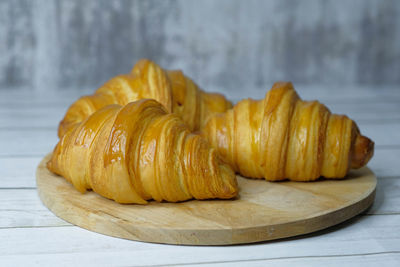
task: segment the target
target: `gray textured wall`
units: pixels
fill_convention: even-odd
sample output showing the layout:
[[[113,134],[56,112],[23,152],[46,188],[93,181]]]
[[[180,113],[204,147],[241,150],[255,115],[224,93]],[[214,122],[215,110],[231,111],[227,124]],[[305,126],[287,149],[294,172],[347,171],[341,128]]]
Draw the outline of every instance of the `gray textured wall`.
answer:
[[[129,71],[137,59],[144,57],[150,58],[168,68],[181,68],[205,88],[223,87],[227,90],[267,87],[275,80],[291,80],[298,83],[311,84],[400,84],[400,0],[342,0],[320,1],[316,0],[234,1],[106,1],[0,0],[0,88],[27,87],[38,90],[97,87],[113,75]]]

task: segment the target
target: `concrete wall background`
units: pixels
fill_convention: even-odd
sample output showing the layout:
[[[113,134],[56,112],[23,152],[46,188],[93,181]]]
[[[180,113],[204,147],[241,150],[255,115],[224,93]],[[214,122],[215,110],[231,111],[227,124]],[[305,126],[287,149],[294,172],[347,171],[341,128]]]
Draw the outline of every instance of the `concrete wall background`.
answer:
[[[65,90],[71,88],[97,87],[115,74],[128,72],[139,58],[145,57],[150,58],[167,68],[181,68],[205,89],[223,87],[225,91],[269,87],[275,80],[290,80],[296,83],[315,84],[400,85],[400,0],[306,0],[302,1],[288,0],[259,1],[255,0],[157,1],[121,1],[35,0],[0,0],[0,89],[10,90],[14,88],[27,87],[33,90]]]

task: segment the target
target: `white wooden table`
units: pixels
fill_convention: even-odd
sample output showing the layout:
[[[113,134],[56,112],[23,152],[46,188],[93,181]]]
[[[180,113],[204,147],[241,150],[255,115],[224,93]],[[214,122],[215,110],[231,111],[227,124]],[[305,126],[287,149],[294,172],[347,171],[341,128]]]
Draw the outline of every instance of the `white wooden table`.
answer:
[[[62,265],[149,266],[169,265],[264,266],[268,264],[283,266],[291,264],[309,266],[351,265],[374,266],[400,266],[400,88],[343,87],[305,86],[296,85],[296,88],[304,99],[317,99],[326,104],[335,112],[348,114],[352,118],[356,120],[362,132],[373,139],[376,144],[375,155],[369,165],[378,177],[378,186],[375,204],[368,211],[347,222],[320,232],[283,240],[247,245],[206,247],[166,245],[137,242],[110,237],[88,231],[72,225],[54,216],[39,200],[36,189],[35,176],[36,167],[43,156],[52,150],[57,141],[56,128],[66,109],[78,96],[86,92],[69,90],[54,92],[47,91],[35,92],[27,90],[0,90],[0,266],[33,265],[43,265],[58,266]],[[263,96],[267,90],[254,90],[246,95],[258,98]],[[223,92],[233,100],[238,100],[241,92]]]

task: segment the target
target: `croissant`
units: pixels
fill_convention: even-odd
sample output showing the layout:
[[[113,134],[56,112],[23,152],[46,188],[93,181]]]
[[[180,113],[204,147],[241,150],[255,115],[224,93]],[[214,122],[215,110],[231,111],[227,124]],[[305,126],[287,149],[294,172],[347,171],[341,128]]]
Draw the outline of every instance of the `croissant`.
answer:
[[[316,101],[302,101],[290,82],[276,82],[263,100],[242,100],[231,109],[224,113],[211,116],[202,129],[202,134],[228,163],[238,172],[244,176],[255,178],[264,178],[270,181],[274,181],[288,179],[298,181],[310,181],[315,180],[321,176],[328,178],[341,178],[345,177],[350,168],[359,168],[367,164],[373,154],[374,142],[361,134],[355,122],[343,115],[331,114],[328,108]]]
[[[82,193],[90,189],[103,196],[121,203],[130,203],[145,204],[149,200],[176,202],[191,199],[209,199],[213,198],[228,199],[237,195],[238,190],[236,177],[230,166],[222,161],[214,149],[210,147],[206,140],[199,135],[192,134],[187,127],[177,115],[168,113],[162,105],[154,100],[142,99],[122,107],[116,104],[107,106],[98,110],[80,123],[75,124],[64,134],[55,148],[51,158],[47,165],[49,170],[63,177]]]
[[[117,76],[108,81],[92,95],[82,97],[70,106],[59,126],[58,135],[60,137],[73,125],[80,122],[99,109],[110,104],[118,104],[123,105],[144,98],[149,98],[154,99],[161,103],[169,112],[175,113],[189,126],[190,130],[198,130],[211,114],[223,112],[232,107],[232,104],[223,95],[216,93],[207,93],[201,90],[193,81],[178,70],[165,71],[155,63],[147,59],[143,59],[138,61],[130,73]]]

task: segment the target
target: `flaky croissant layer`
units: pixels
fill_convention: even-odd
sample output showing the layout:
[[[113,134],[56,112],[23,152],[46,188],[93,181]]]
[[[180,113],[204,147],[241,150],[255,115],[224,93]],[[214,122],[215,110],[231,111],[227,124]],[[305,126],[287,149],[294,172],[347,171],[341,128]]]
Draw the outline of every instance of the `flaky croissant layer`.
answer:
[[[316,101],[302,101],[295,91],[291,83],[283,82],[276,82],[264,99],[259,101],[248,99],[240,101],[234,108],[224,113],[212,116],[202,129],[202,133],[235,170],[245,176],[255,178],[263,178],[267,180],[274,181],[287,179],[299,181],[311,181],[323,176],[327,178],[343,178],[348,172],[350,168],[359,168],[365,165],[373,155],[374,143],[369,138],[362,136],[355,122],[343,115],[331,114],[327,107]]]
[[[214,149],[210,148],[207,142],[200,135],[191,134],[188,128],[176,114],[168,114],[162,105],[154,100],[146,99],[130,103],[123,107],[119,105],[109,105],[97,111],[80,123],[74,124],[62,137],[54,151],[51,159],[48,163],[48,168],[53,172],[62,176],[74,185],[76,189],[82,192],[91,189],[101,195],[121,203],[135,203],[144,204],[149,200],[176,202],[193,198],[200,199],[220,198],[227,199],[236,196],[238,191],[235,174],[227,164],[221,161]]]
[[[203,91],[189,78],[180,71],[176,70],[164,70],[154,62],[146,59],[143,59],[138,61],[130,73],[117,76],[108,81],[92,95],[82,97],[70,106],[65,116],[59,126],[58,134],[60,138],[66,131],[76,123],[80,122],[93,113],[103,107],[112,104],[126,105],[130,102],[145,98],[154,99],[161,103],[168,111],[175,113],[188,125],[191,130],[198,130],[208,117],[214,113],[223,112],[232,107],[232,104],[223,95],[216,93],[208,93]]]

